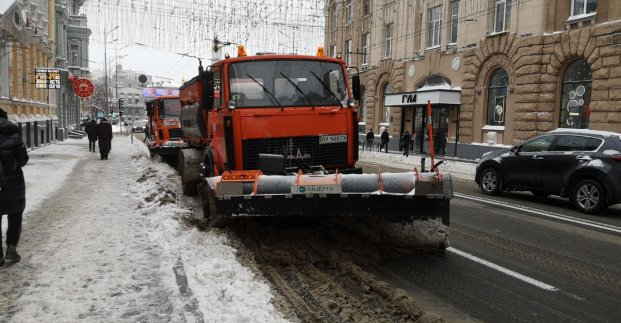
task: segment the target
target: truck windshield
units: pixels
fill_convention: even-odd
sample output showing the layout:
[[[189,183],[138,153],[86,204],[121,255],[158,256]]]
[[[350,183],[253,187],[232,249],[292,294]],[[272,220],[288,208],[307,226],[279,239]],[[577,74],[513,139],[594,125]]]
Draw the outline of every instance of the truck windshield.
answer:
[[[322,61],[302,60],[271,60],[233,63],[229,67],[229,98],[236,102],[236,107],[240,108],[247,107],[266,107],[275,106],[274,101],[271,97],[272,93],[277,102],[286,107],[305,106],[339,105],[343,106],[347,104],[348,96],[342,66],[336,63]]]
[[[173,118],[178,118],[180,117],[181,105],[179,99],[166,99],[164,100],[163,101],[163,106],[161,106],[160,110],[160,114],[162,118],[168,119]]]

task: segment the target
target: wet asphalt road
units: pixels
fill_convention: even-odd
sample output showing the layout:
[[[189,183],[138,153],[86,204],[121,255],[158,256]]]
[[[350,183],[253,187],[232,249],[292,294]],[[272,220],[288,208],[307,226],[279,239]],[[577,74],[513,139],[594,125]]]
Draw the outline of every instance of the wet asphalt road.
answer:
[[[621,322],[621,207],[617,206],[598,216],[585,215],[572,210],[568,201],[558,198],[537,199],[527,193],[510,193],[494,198],[488,204],[478,201],[479,196],[490,200],[489,196],[482,195],[474,182],[454,179],[454,190],[459,195],[452,200],[450,247],[446,252],[426,252],[388,260],[378,266],[367,269],[380,278],[414,295],[428,311],[434,312],[453,322],[474,321],[497,322]],[[494,205],[495,201],[509,203],[511,208]],[[528,207],[530,211],[521,210],[522,205]],[[357,163],[364,168],[369,166]]]

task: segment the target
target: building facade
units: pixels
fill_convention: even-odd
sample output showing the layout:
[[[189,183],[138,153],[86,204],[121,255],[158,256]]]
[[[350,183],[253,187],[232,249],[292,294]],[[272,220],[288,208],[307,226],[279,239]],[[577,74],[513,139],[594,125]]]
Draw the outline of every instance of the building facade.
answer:
[[[89,38],[92,32],[87,27],[87,17],[78,13],[85,0],[56,0],[56,29],[57,41],[56,54],[57,58],[55,66],[61,69],[61,88],[57,97],[59,127],[65,132],[78,129],[82,119],[89,111],[88,105],[85,100],[79,97],[74,93],[73,86],[73,80],[80,78],[89,78],[90,73],[88,66],[89,59],[88,50]]]
[[[54,49],[55,35],[54,1],[36,0],[5,1],[0,25],[0,107],[8,113],[9,119],[17,124],[21,130],[24,141],[28,148],[32,149],[52,142],[56,139],[57,110],[55,90],[39,89],[35,88],[35,68],[53,68],[55,63]]]
[[[612,0],[390,0],[344,0],[327,2],[325,45],[331,55],[341,54],[349,65],[360,69],[364,91],[364,99],[361,103],[362,121],[367,130],[387,127],[392,136],[397,137],[407,129],[413,134],[415,150],[424,152],[428,149],[425,131],[427,102],[431,101],[433,129],[448,138],[447,154],[473,158],[497,145],[515,145],[537,134],[561,127],[621,131],[621,2]]]
[[[80,122],[80,102],[73,92],[71,80],[75,77],[82,77],[88,74],[87,64],[88,54],[88,39],[90,32],[86,27],[86,17],[76,15],[84,0],[19,0],[3,2],[0,19],[0,106],[21,129],[25,144],[31,149],[62,139],[66,136],[68,131],[76,129]],[[37,88],[38,78],[37,69],[55,69],[60,73],[59,88],[47,89]],[[77,53],[75,47],[78,43]]]

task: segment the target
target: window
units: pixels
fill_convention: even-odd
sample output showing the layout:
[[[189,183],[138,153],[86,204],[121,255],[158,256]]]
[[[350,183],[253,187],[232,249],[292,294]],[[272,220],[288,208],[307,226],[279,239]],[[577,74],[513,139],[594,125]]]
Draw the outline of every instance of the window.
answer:
[[[543,137],[538,137],[529,141],[525,143],[520,146],[520,152],[538,152],[547,151],[551,144],[554,138],[554,136],[541,136]]]
[[[440,75],[433,75],[428,77],[422,82],[418,88],[422,88],[426,87],[442,85],[446,84],[450,86],[452,82],[448,79]]]
[[[385,101],[386,100],[382,99],[382,107],[381,122],[384,123],[388,123],[390,119],[390,107],[385,106]],[[384,85],[383,90],[384,98],[386,97],[385,96],[392,93],[392,87],[390,83],[388,83]]]
[[[228,89],[230,98],[236,102],[237,108],[256,107],[266,107],[283,106],[290,107],[334,105],[343,106],[347,104],[348,97],[343,68],[340,64],[329,62],[321,62],[310,60],[270,60],[268,61],[257,61],[237,62],[229,65]]]
[[[592,151],[596,150],[601,145],[602,141],[601,139],[581,136],[564,135],[559,137],[552,151]]]
[[[352,0],[346,0],[346,22],[347,24],[351,24],[352,20]]]
[[[371,0],[363,0],[363,15],[367,15],[371,13]]]
[[[330,50],[330,55],[332,58],[336,58],[336,45],[331,45]]]
[[[439,6],[429,9],[429,14],[427,47],[429,48],[433,47],[440,46],[441,41],[442,17],[442,6]]]
[[[457,41],[458,24],[459,12],[459,1],[455,1],[451,2],[451,26],[450,43],[454,45]]]
[[[572,0],[572,16],[584,15],[586,14],[595,13],[597,8],[597,0]]]
[[[496,0],[495,9],[495,14],[494,31],[495,33],[502,32],[507,30],[510,19],[510,11],[512,4],[512,0]]]
[[[370,33],[365,33],[363,36],[362,42],[363,44],[363,60],[362,65],[367,65],[369,64],[370,56],[369,46],[370,48]]]
[[[352,40],[350,39],[346,41],[346,47],[345,60],[346,66],[351,66],[352,64]]]
[[[332,21],[331,26],[332,24],[332,29],[334,32],[337,28],[338,18],[337,6],[335,3],[332,8]]]
[[[385,53],[384,57],[387,58],[393,57],[392,56],[393,34],[393,24],[390,24],[385,26],[386,43],[385,44]]]
[[[591,67],[583,58],[570,64],[567,68],[563,77],[562,94],[560,112],[560,120],[559,127],[564,128],[574,128],[585,129],[589,127],[590,114],[591,112],[590,107],[592,83]]]
[[[488,94],[488,103],[487,118],[486,125],[504,126],[505,121],[506,103],[507,96],[508,76],[505,70],[501,68],[497,68],[493,73],[489,81]]]

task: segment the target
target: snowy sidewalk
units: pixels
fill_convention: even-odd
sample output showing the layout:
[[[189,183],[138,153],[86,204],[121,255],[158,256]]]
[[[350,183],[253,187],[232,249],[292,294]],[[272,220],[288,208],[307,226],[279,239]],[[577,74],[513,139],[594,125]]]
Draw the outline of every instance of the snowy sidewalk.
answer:
[[[104,322],[160,322],[283,321],[282,315],[272,307],[269,287],[257,279],[250,270],[240,264],[226,234],[215,231],[201,232],[184,224],[183,218],[194,212],[180,201],[178,177],[168,165],[148,159],[148,152],[139,140],[131,144],[127,136],[114,138],[109,161],[100,161],[98,153],[88,152],[88,140],[69,140],[31,152],[29,164],[24,168],[27,185],[27,205],[19,248],[22,258],[21,262],[0,267],[0,322],[73,322],[78,320]],[[6,217],[3,217],[3,230],[6,230]]]
[[[426,169],[429,170],[431,165],[431,161],[429,156],[417,155],[412,154],[408,157],[403,156],[401,153],[386,152],[364,151],[360,150],[359,161],[365,163],[377,165],[380,170],[384,167],[400,169],[406,171],[412,171],[416,166],[418,170],[421,170],[421,157],[426,157]],[[435,159],[436,162],[440,160],[445,160],[447,163],[439,167],[440,171],[450,173],[454,179],[470,181],[474,181],[476,168],[477,163],[455,160],[448,158],[444,158],[438,155]]]

